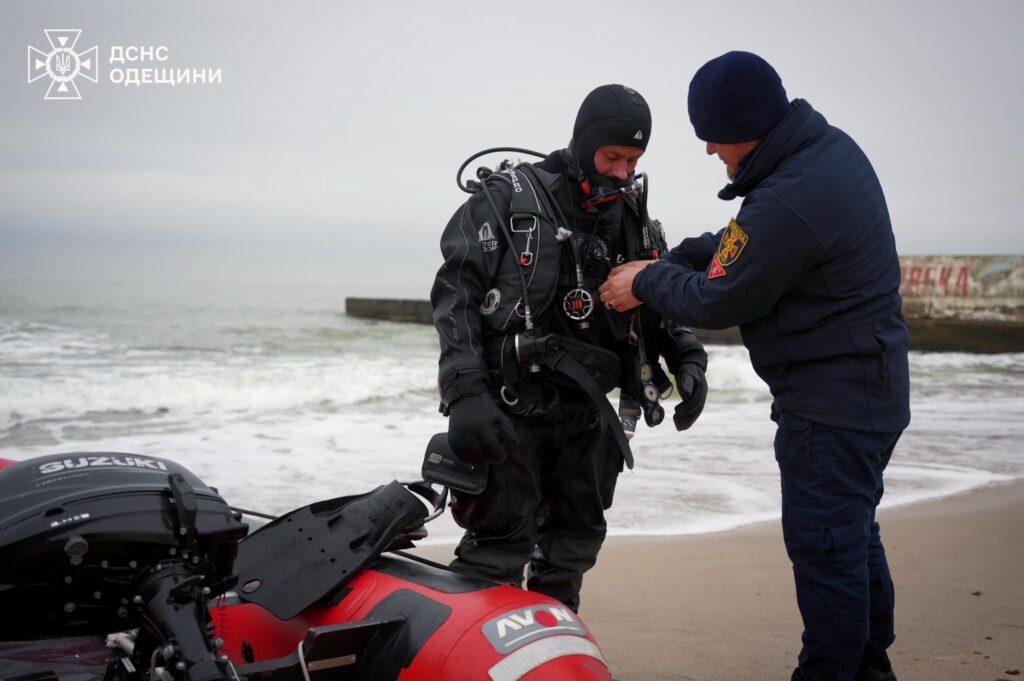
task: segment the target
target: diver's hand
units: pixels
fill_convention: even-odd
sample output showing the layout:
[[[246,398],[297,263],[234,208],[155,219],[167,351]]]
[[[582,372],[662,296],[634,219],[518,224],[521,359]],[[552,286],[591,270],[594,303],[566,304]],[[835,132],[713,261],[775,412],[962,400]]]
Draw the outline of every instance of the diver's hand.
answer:
[[[460,460],[468,464],[495,463],[505,460],[519,440],[513,426],[508,418],[501,410],[489,392],[483,392],[478,394],[463,396],[459,398],[450,405],[449,426],[449,441],[454,455]]]
[[[691,362],[685,362],[678,369],[675,376],[681,401],[675,408],[673,419],[676,429],[680,431],[690,428],[700,415],[703,410],[707,395],[707,384],[704,369],[698,364]]]

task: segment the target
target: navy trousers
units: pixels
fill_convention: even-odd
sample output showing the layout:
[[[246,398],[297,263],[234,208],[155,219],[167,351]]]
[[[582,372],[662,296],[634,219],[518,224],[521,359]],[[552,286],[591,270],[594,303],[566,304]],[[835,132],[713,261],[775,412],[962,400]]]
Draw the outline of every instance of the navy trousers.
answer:
[[[775,450],[782,481],[782,523],[785,545],[793,566],[798,604],[804,624],[803,644],[798,663],[812,681],[851,681],[864,658],[881,658],[894,639],[894,589],[874,513],[883,493],[883,473],[901,433],[869,433],[825,426],[785,412],[778,414]]]

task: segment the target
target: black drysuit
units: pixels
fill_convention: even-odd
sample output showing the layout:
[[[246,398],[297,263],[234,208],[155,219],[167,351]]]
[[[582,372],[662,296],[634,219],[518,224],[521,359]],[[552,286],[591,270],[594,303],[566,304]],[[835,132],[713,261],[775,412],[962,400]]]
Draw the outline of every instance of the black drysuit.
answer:
[[[449,222],[440,241],[444,261],[430,293],[440,343],[439,384],[444,405],[459,399],[459,377],[474,372],[486,373],[494,399],[510,418],[520,442],[505,461],[490,466],[487,488],[479,496],[456,492],[453,510],[457,522],[467,531],[457,550],[453,567],[519,585],[524,565],[530,563],[528,587],[577,608],[583,573],[593,566],[607,531],[603,511],[609,508],[623,457],[593,404],[579,388],[555,373],[520,371],[510,386],[508,366],[513,356],[514,335],[525,326],[522,283],[516,261],[522,262],[533,319],[540,332],[566,335],[618,355],[620,369],[594,378],[608,389],[618,386],[635,397],[638,386],[638,346],[628,338],[639,336],[650,365],[663,355],[673,373],[686,361],[706,368],[706,353],[688,328],[666,325],[648,309],[638,308],[632,316],[609,311],[599,304],[597,290],[614,264],[654,256],[666,248],[660,228],[645,220],[633,199],[616,200],[589,212],[581,210],[582,192],[565,171],[564,152],[558,151],[526,171],[521,167],[499,171],[486,180],[501,216],[499,221],[481,191],[466,201]],[[584,287],[591,292],[596,306],[585,329],[565,315],[562,297],[577,285],[575,266],[577,252],[583,265]],[[556,202],[569,225],[543,209],[542,190]],[[555,236],[559,226],[572,230],[572,239],[560,241]],[[515,249],[510,249],[500,222],[510,226]],[[501,398],[501,386],[519,402]]]

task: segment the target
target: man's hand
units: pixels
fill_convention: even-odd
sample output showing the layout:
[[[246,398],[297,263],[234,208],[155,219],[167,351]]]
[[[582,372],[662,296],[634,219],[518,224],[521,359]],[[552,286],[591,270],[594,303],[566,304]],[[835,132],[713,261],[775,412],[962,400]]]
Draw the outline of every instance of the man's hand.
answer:
[[[625,312],[638,306],[643,303],[632,294],[633,281],[639,272],[656,261],[652,260],[640,260],[626,263],[616,267],[610,273],[608,278],[599,289],[601,301],[607,309],[619,312]]]

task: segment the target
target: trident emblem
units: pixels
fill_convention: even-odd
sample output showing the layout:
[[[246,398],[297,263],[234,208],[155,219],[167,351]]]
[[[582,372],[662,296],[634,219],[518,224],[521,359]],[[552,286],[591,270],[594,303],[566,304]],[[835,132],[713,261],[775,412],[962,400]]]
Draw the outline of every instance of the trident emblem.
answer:
[[[92,82],[98,82],[98,47],[95,46],[79,54],[74,48],[81,33],[81,29],[45,29],[50,48],[47,53],[30,46],[28,48],[28,82],[31,83],[45,76],[50,76],[51,82],[44,99],[78,100],[82,97],[74,81],[79,75]]]
[[[71,56],[66,53],[59,53],[55,55],[55,63],[57,72],[62,76],[66,76],[71,69]]]

